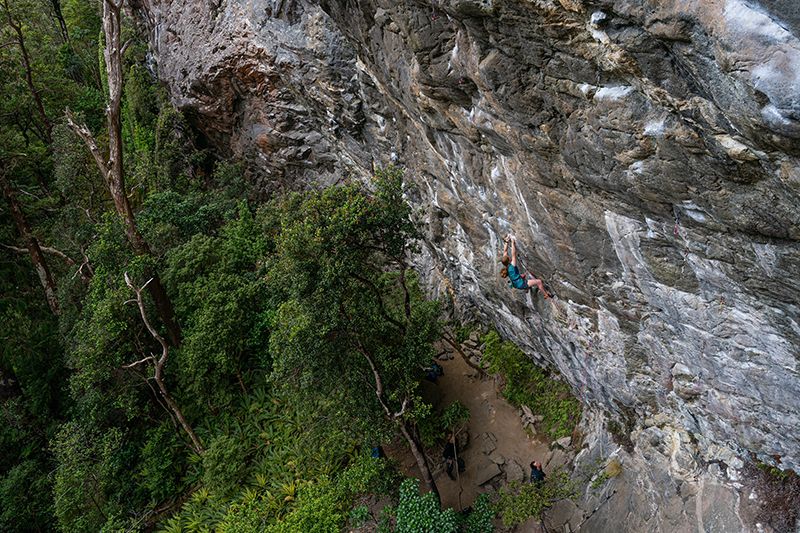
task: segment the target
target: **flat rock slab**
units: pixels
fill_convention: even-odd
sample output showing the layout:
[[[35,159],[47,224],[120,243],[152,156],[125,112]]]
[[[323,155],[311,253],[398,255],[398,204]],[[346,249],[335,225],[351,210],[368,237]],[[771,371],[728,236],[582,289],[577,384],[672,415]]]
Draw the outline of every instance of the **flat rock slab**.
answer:
[[[524,481],[525,475],[521,465],[512,459],[506,463],[505,468],[506,481],[510,483],[514,481],[518,481],[520,482]]]
[[[547,528],[553,530],[558,530],[571,523],[575,523],[578,518],[583,518],[583,511],[575,505],[574,501],[568,500],[560,500],[553,505],[551,509],[547,511],[546,515],[548,518]]]
[[[478,470],[475,477],[475,481],[476,485],[482,485],[492,480],[497,476],[501,474],[501,471],[499,466],[493,462],[487,460]]]
[[[500,465],[504,464],[506,460],[504,456],[496,451],[494,451],[489,455],[489,459],[494,463]]]
[[[548,461],[543,467],[548,471],[558,467],[564,466],[568,461],[568,456],[566,452],[560,449],[554,449]]]
[[[496,438],[493,434],[489,433],[484,433],[480,439],[482,452],[488,455],[492,453],[497,447],[496,442]]]

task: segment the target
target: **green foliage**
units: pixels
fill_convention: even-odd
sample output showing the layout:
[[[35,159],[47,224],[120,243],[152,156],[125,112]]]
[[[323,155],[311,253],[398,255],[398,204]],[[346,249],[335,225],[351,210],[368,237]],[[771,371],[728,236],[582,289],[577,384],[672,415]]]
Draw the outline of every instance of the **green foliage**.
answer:
[[[122,120],[127,190],[140,230],[154,252],[148,258],[133,254],[93,157],[62,121],[67,106],[91,129],[102,152],[107,149],[105,68],[102,61],[101,12],[98,2],[14,0],[7,14],[21,24],[36,92],[27,87],[16,34],[1,16],[0,83],[0,152],[6,174],[37,239],[67,256],[47,255],[63,312],[55,318],[45,304],[38,278],[24,253],[0,261],[0,314],[0,374],[15,381],[0,404],[0,530],[125,531],[154,528],[152,511],[188,498],[179,511],[163,525],[171,531],[339,531],[357,497],[368,492],[389,492],[397,479],[386,462],[356,458],[354,451],[367,435],[378,438],[390,435],[384,415],[362,377],[368,368],[359,350],[371,352],[385,380],[387,406],[396,411],[408,399],[417,413],[426,410],[416,393],[419,368],[432,358],[431,340],[439,335],[438,304],[426,301],[406,260],[417,234],[399,169],[377,172],[371,191],[352,185],[277,200],[257,212],[244,199],[251,192],[239,165],[214,162],[208,151],[196,149],[186,119],[170,105],[145,64],[146,47],[126,19],[123,38],[132,42],[125,56]],[[182,345],[170,348],[164,378],[173,398],[208,449],[202,456],[194,455],[154,386],[149,365],[126,366],[161,349],[145,328],[122,277],[125,271],[140,285],[157,272],[163,281],[183,331]],[[0,243],[24,245],[6,209],[0,211]],[[144,305],[157,330],[164,330],[148,294]],[[60,4],[67,33],[54,13]],[[41,97],[46,119],[41,116],[35,97]],[[298,393],[297,384],[307,385],[311,394]]]
[[[120,512],[119,502],[109,501],[109,496],[115,492],[112,487],[123,474],[125,466],[120,454],[122,441],[122,436],[118,430],[112,430],[104,434],[83,428],[74,422],[63,425],[53,444],[53,450],[58,467],[56,471],[54,487],[55,511],[60,528],[65,531],[83,531],[98,530],[108,520],[109,516]]]
[[[483,357],[489,364],[489,373],[501,373],[507,381],[502,394],[511,404],[517,407],[525,405],[544,417],[541,424],[545,432],[554,440],[571,434],[580,417],[580,402],[572,395],[569,385],[562,381],[553,379],[545,370],[535,365],[519,348],[509,341],[502,341],[496,331],[491,331],[481,339],[485,344]]]
[[[450,404],[440,413],[425,412],[418,414],[415,418],[418,424],[421,440],[426,447],[430,447],[444,439],[451,433],[466,424],[470,416],[469,409],[459,401]]]
[[[457,401],[452,403],[442,412],[441,417],[442,424],[446,431],[450,431],[451,432],[463,426],[468,422],[470,415],[469,409],[459,401]]]
[[[221,229],[219,236],[196,234],[183,245],[173,248],[167,255],[164,276],[165,283],[176,295],[176,312],[183,317],[184,339],[177,371],[183,390],[209,399],[214,406],[228,403],[238,387],[230,381],[233,376],[240,375],[243,368],[260,366],[269,363],[269,358],[264,349],[268,333],[265,315],[269,313],[269,301],[264,298],[267,288],[259,267],[267,245],[261,236],[256,221],[243,203],[239,209],[238,218],[230,221]]]
[[[457,324],[454,329],[455,339],[459,344],[464,342],[469,339],[471,333],[476,330],[475,324],[469,323],[464,323],[462,324]]]
[[[494,520],[496,512],[487,493],[483,493],[478,496],[473,505],[471,510],[466,516],[462,525],[462,531],[465,533],[492,533],[494,530]]]
[[[36,460],[24,460],[11,468],[5,475],[0,477],[0,530],[7,532],[30,530],[45,530],[52,529],[53,503],[50,497],[50,484],[47,467]]]
[[[405,252],[413,246],[412,239],[415,234],[410,218],[410,209],[402,199],[401,174],[392,170],[376,178],[377,193],[373,197],[354,186],[333,187],[317,194],[289,198],[283,205],[280,232],[276,240],[276,259],[268,276],[274,287],[282,287],[281,301],[273,318],[270,351],[274,359],[273,380],[294,391],[297,398],[327,396],[334,391],[345,391],[342,408],[360,421],[365,429],[380,427],[386,417],[383,410],[399,411],[403,402],[415,398],[419,380],[419,369],[429,363],[434,355],[432,343],[440,332],[438,303],[425,301],[414,276],[405,265]],[[372,364],[382,379],[386,405],[380,405],[375,395]]]
[[[767,463],[760,461],[754,461],[754,463],[757,467],[771,478],[779,481],[783,481],[787,479],[792,471],[787,470],[783,470]]]
[[[508,527],[519,525],[531,518],[540,520],[543,513],[559,500],[566,499],[573,499],[578,496],[574,485],[566,472],[559,470],[549,474],[543,483],[526,483],[514,482],[502,488],[499,492],[499,497],[496,507],[497,513],[501,516],[503,524]]]
[[[433,493],[429,492],[423,495],[419,495],[419,482],[415,479],[407,479],[400,485],[400,496],[397,511],[396,533],[455,533],[458,529],[458,521],[456,513],[453,509],[442,510],[437,499]]]
[[[348,523],[353,527],[357,528],[363,526],[369,519],[371,515],[369,509],[367,505],[362,504],[351,509],[348,515]]]
[[[203,479],[204,486],[216,493],[226,496],[234,487],[238,486],[246,471],[246,452],[241,441],[226,435],[219,435],[209,443],[205,452],[202,457],[204,474]]]
[[[172,424],[165,422],[147,431],[147,436],[141,451],[141,461],[136,475],[137,483],[149,496],[154,503],[164,501],[180,491],[181,487],[180,480],[181,475],[180,462],[175,461],[175,457],[180,456],[182,445]]]

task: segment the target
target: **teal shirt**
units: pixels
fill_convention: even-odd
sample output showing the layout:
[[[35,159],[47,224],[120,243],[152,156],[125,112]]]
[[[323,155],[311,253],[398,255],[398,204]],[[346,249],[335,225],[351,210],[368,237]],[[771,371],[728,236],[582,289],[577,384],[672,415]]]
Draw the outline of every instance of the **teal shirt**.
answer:
[[[519,270],[513,264],[509,264],[507,268],[508,274],[509,283],[512,287],[523,290],[528,288],[526,280],[519,274]]]

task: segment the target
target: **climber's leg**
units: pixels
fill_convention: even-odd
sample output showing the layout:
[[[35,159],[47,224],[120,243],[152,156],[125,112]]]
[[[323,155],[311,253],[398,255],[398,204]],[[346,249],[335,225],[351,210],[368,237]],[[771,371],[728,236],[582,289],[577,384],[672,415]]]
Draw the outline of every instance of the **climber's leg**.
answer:
[[[542,293],[545,299],[548,299],[552,296],[547,292],[541,279],[536,278],[529,272],[526,277],[527,277],[527,284],[529,288],[535,287],[539,289]]]

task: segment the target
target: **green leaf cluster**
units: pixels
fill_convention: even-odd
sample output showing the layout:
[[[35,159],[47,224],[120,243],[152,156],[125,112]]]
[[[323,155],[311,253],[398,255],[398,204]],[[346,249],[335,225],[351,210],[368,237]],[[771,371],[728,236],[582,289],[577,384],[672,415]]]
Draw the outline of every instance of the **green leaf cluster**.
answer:
[[[508,527],[516,526],[525,522],[531,518],[541,520],[543,513],[559,500],[566,499],[573,499],[577,497],[576,486],[567,473],[562,470],[558,470],[549,474],[543,483],[526,483],[514,482],[501,488],[496,506],[496,510],[502,519],[503,524]]]
[[[396,533],[454,533],[458,531],[458,518],[456,512],[452,509],[442,510],[436,497],[430,492],[420,495],[419,490],[419,482],[414,479],[407,479],[400,485],[400,494],[396,518]]]
[[[563,381],[555,379],[548,371],[535,365],[516,345],[509,341],[503,341],[496,331],[491,331],[481,339],[485,346],[482,357],[489,363],[488,372],[501,374],[505,379],[506,383],[503,390],[504,397],[513,405],[517,407],[525,405],[545,418],[541,423],[545,432],[553,439],[571,435],[580,418],[581,412],[580,404],[573,394],[568,384]]]
[[[470,415],[469,409],[458,400],[450,404],[439,413],[428,411],[424,413],[416,418],[421,440],[426,447],[431,447],[448,437],[449,434],[465,425],[469,419]]]

